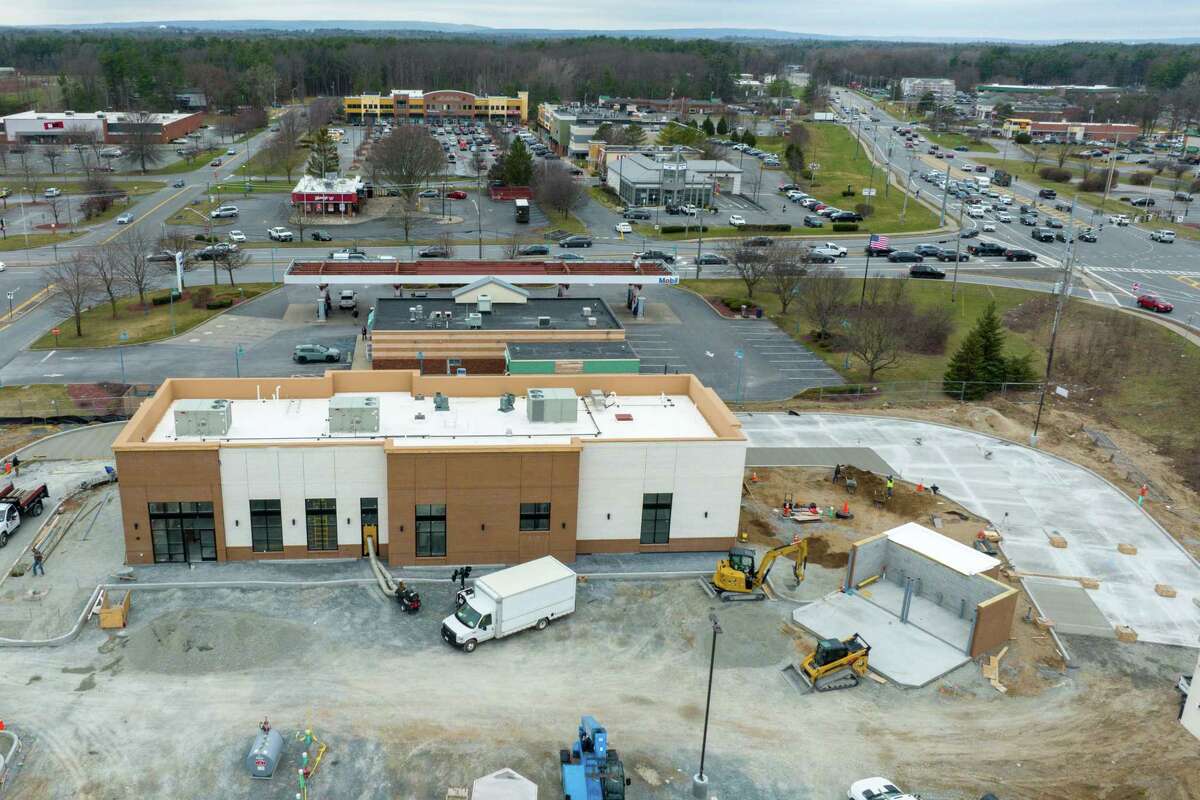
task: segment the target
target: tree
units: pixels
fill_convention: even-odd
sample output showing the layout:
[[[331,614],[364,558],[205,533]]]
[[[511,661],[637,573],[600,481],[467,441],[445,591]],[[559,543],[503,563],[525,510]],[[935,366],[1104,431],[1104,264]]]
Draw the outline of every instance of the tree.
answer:
[[[721,254],[726,257],[730,265],[744,283],[746,287],[748,298],[752,299],[754,295],[754,290],[767,274],[769,267],[769,262],[761,248],[750,247],[746,243],[746,237],[740,237],[722,241],[718,248]]]
[[[1036,173],[1038,165],[1045,156],[1046,152],[1045,144],[1033,144],[1029,147],[1029,151],[1031,158],[1031,170]]]
[[[339,170],[339,159],[337,151],[337,144],[331,137],[327,128],[322,127],[314,134],[310,148],[310,154],[306,169],[307,174],[315,177],[322,178],[331,173],[336,174]],[[377,144],[376,150],[380,149]]]
[[[49,290],[53,307],[62,315],[73,319],[76,337],[82,337],[82,314],[92,303],[96,297],[97,286],[92,255],[77,251],[72,257],[45,268],[46,284]]]
[[[998,103],[993,109],[992,115],[994,119],[1006,120],[1014,116],[1014,109],[1012,103]]]
[[[414,198],[402,194],[392,208],[391,216],[402,228],[405,241],[409,241],[412,224],[424,215]]]
[[[922,114],[926,114],[932,111],[936,106],[936,98],[932,91],[927,91],[919,98],[917,106],[917,111]]]
[[[741,142],[751,147],[755,147],[757,143],[757,137],[750,129],[746,129],[742,135]]]
[[[400,125],[373,147],[370,157],[371,163],[386,180],[398,189],[402,197],[412,206],[423,184],[441,171],[444,161],[443,150],[423,126],[413,125]]]
[[[130,163],[137,164],[142,173],[146,173],[149,167],[154,166],[165,160],[159,141],[159,127],[155,121],[155,115],[147,111],[138,111],[126,115],[123,125],[125,129],[124,144],[125,157]]]
[[[646,134],[643,127],[630,123],[623,128],[623,137],[626,144],[632,147],[639,147],[645,144],[646,138]]]
[[[1020,145],[1029,145],[1032,141],[1032,137],[1029,133],[1023,132],[1014,133],[1013,139],[1014,143]]]
[[[766,279],[771,291],[778,297],[782,314],[787,315],[790,304],[798,298],[810,260],[810,252],[807,246],[794,241],[778,242],[768,249],[768,266]]]
[[[97,286],[97,293],[103,293],[110,304],[112,318],[117,319],[117,299],[120,295],[120,288],[122,284],[119,268],[119,262],[113,242],[96,249],[92,264]]]
[[[116,261],[116,271],[122,283],[139,296],[139,304],[146,306],[146,293],[149,289],[153,278],[152,263],[148,258],[149,243],[139,226],[134,226],[125,235],[113,241],[111,255]]]
[[[964,400],[977,400],[998,389],[1006,382],[1028,382],[1034,377],[1028,354],[1021,357],[1006,355],[1004,330],[996,311],[996,306],[994,302],[988,305],[949,362],[944,377],[944,389],[948,394],[961,396]]]
[[[768,96],[778,98],[791,96],[791,85],[786,79],[778,78],[771,82],[767,88]]]
[[[437,245],[444,249],[446,259],[453,259],[455,255],[455,246],[453,234],[449,231],[444,230],[437,236]]]
[[[276,125],[279,129],[278,133],[278,137],[283,139],[295,146],[302,134],[304,129],[304,120],[300,117],[300,112],[294,109],[290,109],[279,116],[276,120]]]
[[[869,281],[861,307],[853,313],[848,337],[850,352],[862,361],[868,372],[866,381],[873,382],[880,371],[894,367],[900,363],[909,321],[913,318],[906,294],[906,279]]]
[[[706,136],[711,137],[716,134],[716,130],[711,118],[706,116],[702,125],[702,129]]]
[[[228,273],[230,286],[235,288],[236,284],[234,274],[236,270],[247,265],[250,261],[249,253],[246,250],[230,248],[214,255],[214,267],[219,267]]]
[[[52,143],[43,146],[41,149],[42,155],[49,167],[52,175],[56,173],[56,166],[58,162],[66,153],[60,144]]]
[[[798,299],[799,308],[802,314],[817,326],[814,337],[818,342],[832,338],[834,325],[847,314],[850,285],[837,271],[820,265],[809,272]]]
[[[671,146],[680,145],[692,147],[698,147],[704,142],[704,135],[702,131],[686,125],[670,122],[660,130],[657,143],[663,146]]]
[[[721,136],[726,136],[729,132],[729,125],[724,115],[719,120],[716,127],[716,133]]]
[[[1067,159],[1071,154],[1072,146],[1069,141],[1064,141],[1057,146],[1056,155],[1056,159],[1057,165],[1060,169],[1064,168],[1065,163]]]
[[[551,162],[542,164],[536,173],[533,188],[535,198],[540,205],[552,209],[565,216],[585,202],[587,194],[584,186],[574,179],[567,167],[558,162]]]
[[[280,133],[272,137],[267,143],[263,152],[266,171],[272,175],[285,174],[288,182],[291,182],[295,166],[293,162],[294,144]]]
[[[511,147],[504,157],[505,183],[510,186],[529,186],[533,177],[533,159],[520,138],[514,140]]]
[[[329,97],[318,97],[310,102],[306,110],[307,116],[306,124],[308,133],[313,133],[327,126],[333,117],[337,107],[337,101]]]

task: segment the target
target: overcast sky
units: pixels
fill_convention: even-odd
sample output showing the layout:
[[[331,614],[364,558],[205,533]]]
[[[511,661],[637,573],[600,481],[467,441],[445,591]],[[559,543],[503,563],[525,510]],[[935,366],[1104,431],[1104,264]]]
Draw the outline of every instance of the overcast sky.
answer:
[[[1040,39],[1130,39],[1200,37],[1200,3],[1183,0],[993,0],[859,0],[851,5],[823,0],[659,0],[635,3],[618,0],[506,0],[435,3],[406,0],[358,0],[332,4],[325,0],[210,0],[186,4],[165,3],[158,0],[39,0],[26,2],[9,1],[0,17],[0,24],[19,25],[171,20],[305,19],[416,20],[504,27],[615,29],[702,27],[769,28],[808,33],[869,36]]]

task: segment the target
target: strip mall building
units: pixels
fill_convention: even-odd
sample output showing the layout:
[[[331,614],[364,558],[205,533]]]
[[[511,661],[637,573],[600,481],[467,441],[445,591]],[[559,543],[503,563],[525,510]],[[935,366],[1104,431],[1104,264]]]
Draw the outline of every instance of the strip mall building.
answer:
[[[169,379],[143,403],[115,441],[127,563],[362,557],[371,536],[390,565],[515,563],[549,554],[569,563],[582,553],[709,551],[727,549],[737,533],[746,443],[738,422],[716,394],[691,375],[536,375],[457,377],[379,370],[330,372],[318,378]]]
[[[419,90],[393,90],[388,94],[366,94],[343,97],[343,111],[349,121],[358,122],[371,120],[404,122],[467,121],[479,119],[515,124],[524,124],[528,118],[528,92],[518,92],[516,97],[478,95],[460,90],[441,90],[426,92]]]

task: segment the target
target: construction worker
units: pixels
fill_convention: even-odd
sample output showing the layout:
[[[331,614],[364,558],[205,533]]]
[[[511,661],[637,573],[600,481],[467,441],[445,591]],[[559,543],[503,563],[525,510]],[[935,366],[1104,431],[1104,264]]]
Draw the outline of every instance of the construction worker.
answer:
[[[888,475],[886,482],[886,494],[888,498],[893,497],[894,485],[894,479],[892,475]]]
[[[841,476],[842,465],[836,463],[833,474],[832,482],[836,484]]]
[[[44,566],[44,556],[38,547],[32,547],[33,560],[32,575],[45,575]]]
[[[11,460],[11,464],[13,472],[15,477],[19,477],[20,473],[19,471],[21,462],[18,456],[14,455]]]

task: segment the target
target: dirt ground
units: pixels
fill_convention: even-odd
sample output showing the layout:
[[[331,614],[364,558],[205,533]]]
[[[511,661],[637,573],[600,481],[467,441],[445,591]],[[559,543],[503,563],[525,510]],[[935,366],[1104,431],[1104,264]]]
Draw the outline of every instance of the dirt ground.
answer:
[[[843,483],[832,484],[832,470],[821,468],[775,467],[748,470],[740,528],[747,533],[749,542],[770,547],[789,540],[794,533],[809,537],[809,563],[831,568],[844,568],[852,543],[908,522],[918,522],[970,547],[980,531],[991,527],[988,522],[942,495],[935,496],[928,490],[917,492],[915,486],[896,480],[893,496],[880,508],[871,500],[877,493],[884,495],[884,477],[850,467],[845,471],[859,483],[856,492],[850,495]],[[1032,604],[1019,582],[1005,583],[1020,592],[1012,627],[1012,636],[1000,664],[1000,680],[1012,696],[1036,695],[1061,680],[1064,669],[1063,659],[1048,634],[1023,618]],[[853,518],[800,524],[782,519],[777,512],[788,493],[799,505],[815,502],[819,508],[841,510],[847,502]],[[811,651],[812,639],[795,627],[791,630],[801,656]],[[940,522],[940,527],[932,523],[935,516]]]
[[[1139,437],[1100,422],[1086,413],[1085,406],[1056,403],[1045,408],[1039,427],[1039,448],[1091,469],[1134,499],[1137,495],[1141,479],[1109,451],[1096,445],[1083,428],[1103,432],[1115,443],[1125,458],[1150,481],[1151,492],[1146,510],[1195,557],[1200,558],[1200,495],[1182,483],[1169,458],[1158,453],[1154,446]],[[1037,409],[1036,404],[1011,402],[993,397],[987,404],[957,403],[926,404],[921,406],[887,405],[857,408],[837,403],[816,403],[794,400],[783,403],[746,405],[747,410],[781,410],[789,408],[836,413],[891,416],[954,425],[1028,445]]]
[[[4,457],[16,450],[37,440],[62,430],[63,426],[52,424],[22,424],[20,425],[0,425],[0,457]]]

